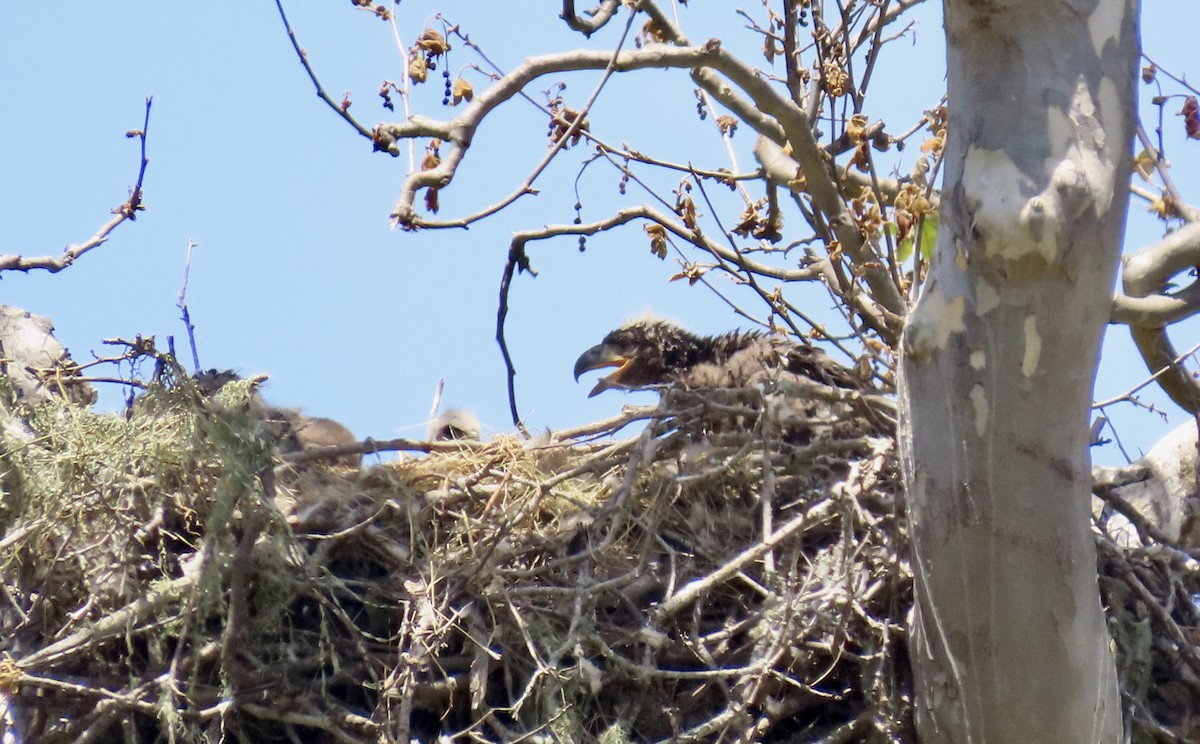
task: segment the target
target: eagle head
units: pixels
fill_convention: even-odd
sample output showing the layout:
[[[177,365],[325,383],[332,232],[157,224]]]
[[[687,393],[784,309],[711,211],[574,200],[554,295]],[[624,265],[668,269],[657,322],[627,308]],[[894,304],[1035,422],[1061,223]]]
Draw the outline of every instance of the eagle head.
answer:
[[[610,388],[635,388],[674,382],[680,370],[695,364],[702,342],[700,338],[669,322],[661,320],[644,319],[629,322],[607,334],[600,343],[588,349],[576,361],[573,372],[577,382],[584,372],[609,367],[616,367],[616,371],[600,379],[589,393],[590,398]]]
[[[613,387],[627,389],[679,383],[689,388],[724,388],[751,385],[765,373],[773,377],[786,372],[825,385],[854,390],[869,389],[854,372],[836,363],[821,350],[805,342],[754,332],[731,332],[715,336],[698,336],[669,322],[656,319],[641,319],[628,322],[607,334],[601,342],[584,352],[575,363],[574,374],[577,381],[584,372],[615,366],[616,371],[600,379],[589,393],[589,398]]]

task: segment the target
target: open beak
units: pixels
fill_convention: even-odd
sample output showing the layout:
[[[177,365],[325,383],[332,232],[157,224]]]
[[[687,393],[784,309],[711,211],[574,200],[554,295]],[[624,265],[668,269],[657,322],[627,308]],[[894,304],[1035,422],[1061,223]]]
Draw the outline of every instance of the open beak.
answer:
[[[593,397],[603,391],[620,384],[618,379],[629,360],[604,344],[599,344],[585,351],[577,360],[574,367],[574,376],[577,382],[582,374],[586,372],[607,367],[618,367],[617,371],[610,375],[600,379],[589,393],[588,398]]]

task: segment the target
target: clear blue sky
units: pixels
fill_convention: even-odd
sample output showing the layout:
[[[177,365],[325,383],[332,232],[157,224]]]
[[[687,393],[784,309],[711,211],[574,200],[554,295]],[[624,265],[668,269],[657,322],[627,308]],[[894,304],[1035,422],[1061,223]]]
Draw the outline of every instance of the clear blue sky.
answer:
[[[101,338],[153,334],[186,345],[176,304],[188,238],[196,240],[188,298],[203,366],[269,373],[271,402],[341,419],[360,436],[420,436],[439,377],[447,381],[442,405],[472,408],[490,431],[510,431],[502,358],[493,339],[499,281],[512,231],[573,219],[574,179],[587,148],[570,150],[537,182],[542,193],[466,231],[391,232],[386,225],[407,161],[378,154],[316,98],[270,2],[152,3],[114,0],[82,4],[6,3],[0,14],[0,92],[6,102],[0,136],[0,194],[7,211],[0,253],[47,254],[88,238],[126,196],[136,174],[137,144],[122,134],[141,125],[144,97],[154,95],[144,213],[63,273],[0,276],[0,301],[49,316],[78,360],[106,351]],[[575,357],[623,319],[649,309],[708,333],[740,325],[722,303],[702,288],[666,281],[679,267],[651,256],[640,226],[591,240],[582,254],[571,237],[530,247],[540,277],[515,280],[508,323],[521,410],[532,428],[574,426],[611,415],[639,397],[609,393],[589,401],[570,375]],[[344,3],[293,1],[285,5],[309,58],[331,94],[353,93],[353,113],[367,125],[400,116],[382,109],[376,94],[382,78],[399,80],[406,64],[388,26]],[[594,132],[611,142],[709,167],[729,167],[711,124],[697,122],[691,84],[681,72],[646,71],[612,83],[589,118]],[[557,20],[557,4],[504,5],[448,0],[396,5],[406,46],[440,9],[506,70],[528,55],[615,43],[608,30],[586,43]],[[442,194],[442,217],[469,213],[509,193],[546,151],[545,121],[529,104],[513,100],[480,134],[453,186]],[[915,37],[892,43],[876,74],[870,113],[902,132],[936,101],[944,87],[939,4],[931,1],[916,18]],[[1190,0],[1147,3],[1146,47],[1164,66],[1183,74],[1194,57],[1176,30],[1195,27],[1200,11]],[[719,35],[736,48],[758,48],[729,5],[695,2],[679,13],[693,41]],[[1122,328],[1112,329],[1096,396],[1109,397],[1136,383],[1145,373]],[[580,182],[587,221],[647,197],[636,189],[621,198],[612,170],[593,166]],[[1166,429],[1156,416],[1126,408],[1119,422],[1128,445],[1145,448]],[[1200,143],[1182,143],[1178,120],[1167,120],[1169,151],[1185,194],[1200,199],[1187,171]],[[1162,227],[1140,216],[1130,223],[1129,247],[1153,243]],[[587,99],[598,74],[564,77],[571,105]],[[415,101],[417,110],[441,118],[439,78]],[[819,317],[826,317],[828,298],[816,292],[793,297]],[[750,131],[736,134],[742,167],[750,168]],[[478,59],[458,45],[449,62],[454,72]],[[1196,337],[1195,325],[1174,334],[1181,349]],[[1096,453],[1103,462],[1119,457],[1111,447]],[[478,91],[487,82],[468,72]],[[916,148],[900,162],[906,171]],[[120,404],[112,390],[104,403]]]

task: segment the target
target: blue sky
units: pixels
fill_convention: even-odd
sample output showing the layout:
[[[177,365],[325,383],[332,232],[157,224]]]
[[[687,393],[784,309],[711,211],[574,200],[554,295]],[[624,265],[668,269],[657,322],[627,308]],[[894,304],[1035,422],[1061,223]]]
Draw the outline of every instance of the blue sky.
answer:
[[[270,374],[269,400],[342,420],[361,436],[420,436],[440,377],[446,381],[442,405],[472,408],[490,431],[510,431],[503,362],[494,339],[499,280],[512,232],[573,219],[575,178],[587,147],[565,152],[537,183],[540,193],[465,231],[390,231],[386,222],[408,163],[378,153],[316,98],[270,2],[152,3],[114,0],[82,4],[7,3],[0,12],[0,93],[7,103],[0,128],[0,194],[7,211],[0,253],[47,254],[88,238],[124,198],[136,175],[137,145],[122,134],[141,125],[145,97],[153,95],[144,213],[64,273],[0,276],[0,301],[49,316],[78,360],[105,353],[101,338],[152,334],[186,348],[177,303],[188,239],[196,240],[188,297],[203,366]],[[520,409],[531,428],[561,428],[598,420],[643,397],[609,393],[587,401],[590,379],[577,385],[570,376],[575,357],[626,317],[651,309],[707,334],[742,325],[709,291],[668,280],[679,266],[653,257],[639,225],[590,240],[583,254],[572,237],[530,246],[530,257],[541,276],[514,281],[508,324]],[[646,71],[610,83],[590,117],[592,130],[610,142],[711,168],[730,165],[710,122],[697,121],[692,86],[682,72]],[[368,125],[400,116],[383,110],[376,95],[381,79],[400,80],[406,63],[389,27],[346,4],[291,1],[285,6],[309,59],[333,96],[352,92],[352,113]],[[586,42],[557,19],[557,3],[529,4],[530,10],[461,0],[405,1],[396,8],[406,46],[438,10],[460,26],[505,70],[529,55],[614,44],[608,30]],[[484,126],[453,185],[441,195],[443,217],[473,212],[510,192],[545,153],[545,120],[530,104],[514,100]],[[868,112],[901,132],[937,101],[944,86],[938,2],[918,13],[912,35],[889,46],[876,74]],[[1200,11],[1186,0],[1154,1],[1145,20],[1146,50],[1172,72],[1186,73],[1191,51],[1173,30],[1194,26]],[[679,12],[692,40],[720,36],[735,48],[758,49],[731,5],[697,2]],[[586,221],[649,198],[635,188],[622,198],[613,169],[593,165],[579,181]],[[1135,384],[1145,373],[1121,328],[1111,329],[1096,395],[1107,398]],[[1132,449],[1148,447],[1166,428],[1157,416],[1126,407],[1119,412],[1120,433]],[[1168,148],[1185,196],[1198,193],[1184,172],[1200,143],[1182,143],[1178,121],[1167,120]],[[1163,229],[1134,206],[1127,244],[1134,248],[1155,241]],[[578,106],[592,91],[598,72],[565,77],[567,103]],[[413,99],[417,111],[443,118],[439,78]],[[828,317],[829,299],[818,291],[791,296],[818,317]],[[751,168],[749,130],[734,135],[742,167]],[[479,59],[458,45],[449,59],[454,73]],[[1181,349],[1194,343],[1195,327],[1174,334]],[[1117,461],[1110,446],[1097,452],[1100,461]],[[676,175],[655,182],[667,196]],[[103,403],[119,406],[119,391],[109,390]],[[898,161],[905,172],[916,152],[914,147]],[[478,91],[487,85],[478,74],[466,72]]]

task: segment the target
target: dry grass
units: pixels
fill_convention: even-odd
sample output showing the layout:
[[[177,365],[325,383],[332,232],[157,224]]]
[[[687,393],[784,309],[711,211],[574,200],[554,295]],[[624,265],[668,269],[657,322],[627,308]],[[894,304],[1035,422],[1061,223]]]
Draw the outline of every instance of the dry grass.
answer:
[[[63,406],[3,413],[6,432],[0,463],[0,622],[5,640],[0,685],[16,729],[30,742],[327,742],[512,741],[605,742],[912,741],[905,621],[912,596],[893,440],[888,436],[835,436],[827,422],[785,422],[772,401],[725,393],[669,393],[660,406],[541,442],[502,436],[485,443],[410,443],[409,449],[429,451],[353,472],[307,457],[279,458],[279,433],[252,413],[249,385],[230,385],[213,402],[187,381],[147,393],[129,419]],[[1125,552],[1101,537],[1101,568],[1136,738],[1184,742],[1196,734],[1196,560],[1170,545]],[[22,417],[36,435],[19,434]]]

